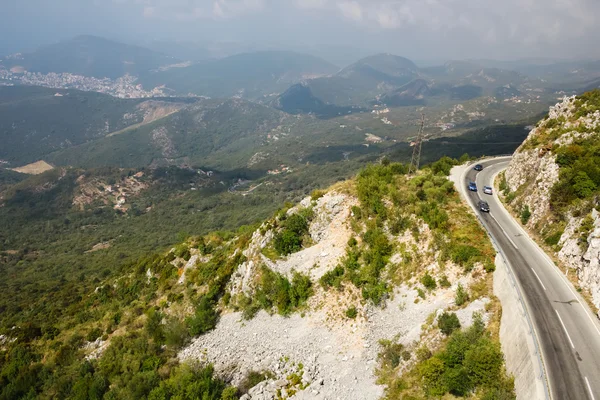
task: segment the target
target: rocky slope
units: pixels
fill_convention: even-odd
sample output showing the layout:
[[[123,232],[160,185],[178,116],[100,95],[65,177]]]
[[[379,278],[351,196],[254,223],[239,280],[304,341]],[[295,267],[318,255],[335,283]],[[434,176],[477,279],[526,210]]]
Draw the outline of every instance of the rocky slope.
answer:
[[[227,288],[228,305],[215,329],[195,339],[178,354],[181,361],[211,362],[220,376],[237,387],[252,371],[268,371],[269,378],[251,388],[241,399],[265,399],[284,398],[307,399],[373,399],[383,396],[385,387],[381,385],[380,342],[387,340],[396,341],[407,351],[394,375],[401,376],[419,363],[417,350],[424,345],[434,351],[444,344],[444,336],[435,326],[436,318],[446,310],[455,311],[462,327],[471,326],[474,311],[480,313],[485,321],[493,318],[496,301],[491,299],[491,277],[483,268],[492,261],[477,261],[466,270],[458,259],[446,258],[440,244],[457,240],[450,232],[462,225],[481,235],[480,229],[457,197],[449,183],[442,190],[451,190],[453,202],[447,207],[454,210],[454,222],[446,226],[448,233],[442,234],[417,215],[410,216],[410,211],[396,209],[396,213],[407,213],[406,227],[397,229],[392,221],[384,222],[385,240],[389,241],[391,249],[379,281],[389,284],[379,305],[365,297],[365,289],[343,280],[338,291],[322,283],[341,265],[345,265],[354,245],[368,252],[366,242],[376,216],[360,219],[359,214],[364,213],[354,184],[347,182],[335,187],[321,197],[308,197],[295,207],[267,222],[254,232],[243,254],[243,262],[235,268]],[[290,280],[298,273],[309,277],[313,284],[313,294],[299,311],[288,316],[276,315],[271,309],[261,310],[249,321],[246,316],[248,305],[244,300],[263,297],[264,267]],[[274,256],[272,247],[285,224],[294,215],[305,214],[310,209],[310,220],[302,249],[287,256]],[[466,304],[455,304],[456,293],[464,288],[474,293]],[[422,282],[424,274],[433,278],[435,289],[427,289]],[[356,309],[356,316],[348,317],[347,309]],[[410,182],[406,177],[401,177],[401,188]],[[484,239],[484,252],[489,252],[489,243]],[[395,209],[391,199],[387,205],[391,211]]]
[[[495,252],[485,233],[445,176],[456,161],[444,158],[415,176],[408,176],[404,165],[385,162],[367,167],[353,180],[341,182],[326,191],[316,191],[296,205],[289,204],[260,225],[190,237],[170,250],[125,263],[119,273],[94,280],[94,289],[77,292],[78,300],[58,322],[40,327],[19,321],[0,331],[0,354],[6,362],[0,365],[0,394],[9,398],[24,398],[24,394],[5,396],[24,389],[11,370],[25,362],[21,374],[37,386],[26,391],[40,396],[60,391],[60,398],[85,398],[91,385],[95,393],[108,398],[178,398],[177,393],[217,399],[384,399],[437,397],[454,393],[471,398],[514,398],[514,383],[507,375],[499,342],[500,302],[492,295]],[[72,206],[85,208],[90,201],[112,204],[113,197],[127,197],[153,190],[142,173],[110,183],[95,176],[79,176],[74,191],[78,193]],[[31,345],[37,361],[26,361],[14,348]],[[91,258],[116,243],[104,240],[85,253]],[[66,371],[85,371],[70,376]]]
[[[598,204],[597,188],[600,183],[598,172],[598,160],[595,154],[600,138],[600,126],[599,91],[593,91],[580,96],[565,97],[561,102],[550,108],[549,115],[532,129],[526,141],[517,149],[501,183],[507,200],[526,226],[540,235],[565,266],[575,270],[581,286],[588,290],[596,307],[600,307],[600,215],[597,210]]]

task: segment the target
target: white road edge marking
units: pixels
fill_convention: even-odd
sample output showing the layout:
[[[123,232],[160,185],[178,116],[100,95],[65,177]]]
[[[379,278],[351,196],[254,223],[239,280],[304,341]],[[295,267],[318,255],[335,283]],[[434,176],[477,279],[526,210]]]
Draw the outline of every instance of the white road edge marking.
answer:
[[[575,347],[566,328],[566,327],[563,322],[557,310],[555,310],[555,311],[562,326],[573,349],[575,348]]]
[[[578,301],[595,330],[600,336],[600,330],[598,324],[594,320],[591,314],[587,307],[579,301],[580,297],[575,292],[572,288],[570,283],[567,278],[551,259],[546,252],[542,250],[539,246],[534,240],[530,238],[529,234],[518,224],[514,218],[506,209],[502,204],[503,212],[510,217],[513,222],[513,225],[517,227],[522,233],[522,234],[528,238],[533,246],[545,259],[549,265],[552,270],[557,274],[562,282]]]
[[[539,282],[543,288],[545,291],[546,289],[540,278],[536,272],[532,267],[531,269],[535,275]]]
[[[494,220],[503,233],[513,246],[516,250],[519,250],[518,246],[515,243],[510,237],[507,232],[506,232],[502,226],[494,216],[490,212],[490,215]]]
[[[589,381],[586,375],[585,379],[587,386],[591,399],[591,400],[595,400],[595,398],[592,391]]]

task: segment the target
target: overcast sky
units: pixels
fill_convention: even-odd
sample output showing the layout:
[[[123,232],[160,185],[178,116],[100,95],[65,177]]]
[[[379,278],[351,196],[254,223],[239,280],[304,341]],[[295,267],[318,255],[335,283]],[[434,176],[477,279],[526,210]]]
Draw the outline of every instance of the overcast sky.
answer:
[[[165,39],[210,42],[242,42],[271,47],[330,45],[360,48],[372,53],[386,51],[418,60],[436,60],[466,58],[514,59],[528,57],[566,58],[573,57],[600,58],[597,44],[600,38],[600,0],[284,0],[0,0],[0,53],[14,52],[81,34],[94,34],[122,41],[139,43]]]

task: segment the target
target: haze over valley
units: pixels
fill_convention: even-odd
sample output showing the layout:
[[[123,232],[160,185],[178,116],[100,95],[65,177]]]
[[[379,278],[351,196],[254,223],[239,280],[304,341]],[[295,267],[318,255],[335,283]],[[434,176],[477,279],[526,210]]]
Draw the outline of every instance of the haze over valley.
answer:
[[[597,52],[599,6],[590,0],[563,2],[436,2],[365,0],[231,0],[74,2],[33,0],[28,5],[13,0],[0,12],[0,399],[204,399],[225,400],[326,399],[592,399],[600,397],[600,204],[600,56]]]

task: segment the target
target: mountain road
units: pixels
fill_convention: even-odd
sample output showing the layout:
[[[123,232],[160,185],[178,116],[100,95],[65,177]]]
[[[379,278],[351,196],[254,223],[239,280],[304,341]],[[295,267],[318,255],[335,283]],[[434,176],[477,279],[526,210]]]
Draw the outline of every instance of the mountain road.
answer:
[[[470,167],[462,174],[463,184],[459,189],[472,205],[485,228],[492,237],[512,270],[518,282],[539,343],[551,398],[557,400],[565,400],[600,399],[600,323],[583,299],[564,275],[541,248],[532,240],[516,220],[509,214],[495,193],[491,195],[483,193],[483,186],[493,186],[494,177],[508,166],[511,157],[502,157],[479,162],[484,168],[479,172]],[[489,205],[490,213],[481,212],[477,204],[480,200],[485,200]],[[477,192],[467,190],[468,182],[477,182]]]

